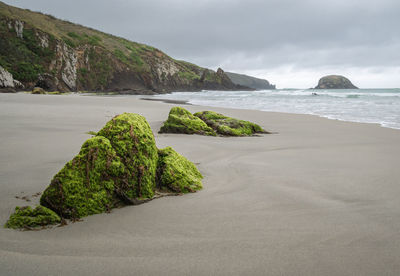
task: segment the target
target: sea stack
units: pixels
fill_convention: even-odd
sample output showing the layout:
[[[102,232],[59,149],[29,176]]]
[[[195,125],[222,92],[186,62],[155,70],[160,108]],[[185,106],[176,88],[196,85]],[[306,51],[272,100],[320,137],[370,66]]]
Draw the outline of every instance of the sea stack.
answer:
[[[325,76],[320,79],[317,86],[316,85],[315,89],[358,89],[358,87],[354,86],[351,82],[350,80],[343,76],[337,75],[328,75],[330,76]]]

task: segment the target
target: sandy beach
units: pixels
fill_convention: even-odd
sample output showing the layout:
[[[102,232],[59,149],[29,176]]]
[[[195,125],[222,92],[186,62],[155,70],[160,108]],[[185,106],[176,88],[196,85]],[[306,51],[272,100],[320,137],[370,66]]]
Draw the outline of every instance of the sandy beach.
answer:
[[[142,205],[115,209],[111,213],[86,217],[80,222],[38,231],[22,231],[0,228],[0,275],[400,275],[400,131],[375,125],[335,121],[314,116],[216,108],[187,105],[183,106],[191,111],[213,110],[229,116],[252,121],[277,134],[254,137],[227,138],[157,133],[173,104],[142,100],[133,96],[110,97],[69,95],[63,96],[18,94],[0,94],[0,224],[4,225],[16,206],[37,204],[40,198],[31,196],[44,190],[52,178],[79,150],[83,142],[91,136],[85,132],[98,130],[113,116],[125,112],[137,113],[146,117],[153,130],[158,147],[171,146],[196,164],[204,176],[203,190],[197,193],[158,199]],[[27,202],[16,197],[28,196],[31,201]]]

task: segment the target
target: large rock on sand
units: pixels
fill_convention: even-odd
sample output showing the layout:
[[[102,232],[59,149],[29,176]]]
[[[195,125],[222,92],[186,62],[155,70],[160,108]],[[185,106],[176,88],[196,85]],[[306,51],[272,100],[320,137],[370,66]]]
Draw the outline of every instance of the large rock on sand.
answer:
[[[65,218],[78,218],[111,210],[118,201],[115,191],[119,187],[124,185],[128,180],[128,172],[115,150],[113,149],[109,140],[101,136],[97,136],[87,140],[82,146],[81,150],[75,158],[67,163],[53,178],[50,185],[43,193],[40,200],[41,205],[45,206],[53,210]]]
[[[146,119],[138,114],[124,113],[113,118],[97,133],[83,144],[79,153],[58,172],[40,198],[41,205],[34,209],[30,207],[17,207],[4,227],[13,228],[29,228],[62,222],[60,217],[75,219],[94,214],[106,212],[115,207],[131,204],[140,204],[148,201],[155,197],[155,193],[160,191],[162,196],[165,192],[181,193],[194,192],[202,188],[201,180],[202,176],[194,164],[169,147],[161,150],[157,149],[152,131]]]
[[[115,117],[106,124],[97,134],[107,138],[125,166],[128,174],[128,182],[121,186],[118,192],[124,198],[128,200],[138,198],[151,198],[154,194],[156,169],[157,165],[158,154],[153,133],[148,123],[144,117],[140,115],[131,113],[125,113]]]
[[[79,154],[62,169],[53,179],[50,185],[41,196],[41,204],[48,207],[64,217],[71,218],[78,218],[93,214],[105,212],[122,203],[129,204],[139,204],[140,200],[153,197],[155,188],[155,178],[158,155],[153,134],[145,118],[136,114],[125,113],[112,119],[98,132],[96,137],[91,138],[84,143]]]
[[[179,107],[174,107],[170,110],[167,122],[166,120],[158,133],[172,133],[195,134],[216,136],[216,134],[213,129],[212,129],[204,122],[199,118],[194,116],[187,110],[183,108]]]
[[[217,136],[217,135],[226,136],[250,136],[259,133],[268,133],[260,126],[254,123],[246,121],[228,117],[218,113],[210,111],[203,111],[192,114],[187,110],[181,107],[173,107],[170,111],[167,121],[166,120],[158,133],[172,133],[195,134]]]
[[[228,117],[222,114],[211,111],[205,111],[201,112],[198,112],[193,115],[197,117],[203,121],[217,133],[223,136],[249,136],[253,135],[257,133],[268,133],[260,126],[254,123],[247,121],[237,119]]]
[[[137,114],[125,113],[115,117],[106,124],[94,137],[87,140],[76,157],[65,165],[63,169],[55,175],[49,186],[44,192],[40,200],[41,205],[45,206],[54,211],[62,217],[73,219],[108,211],[115,207],[130,204],[140,204],[153,198],[157,189],[164,191],[183,193],[195,191],[201,189],[201,175],[193,163],[169,148],[158,151],[151,128],[145,118]]]
[[[318,85],[314,88],[317,89],[358,89],[357,87],[352,84],[350,80],[343,76],[337,75],[331,75],[323,77],[319,80],[319,81]]]
[[[159,158],[158,165],[157,182],[159,186],[160,190],[165,190],[179,193],[183,193],[194,192],[198,190],[202,189],[202,185],[201,181],[203,177],[194,164],[181,155],[179,154],[170,147],[169,147],[159,150]]]

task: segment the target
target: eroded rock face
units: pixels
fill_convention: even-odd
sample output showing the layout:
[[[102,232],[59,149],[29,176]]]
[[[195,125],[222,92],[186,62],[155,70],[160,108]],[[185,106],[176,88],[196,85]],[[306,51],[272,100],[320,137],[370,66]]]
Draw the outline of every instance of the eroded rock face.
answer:
[[[57,50],[58,54],[62,59],[63,63],[63,67],[61,73],[61,75],[62,79],[67,86],[73,91],[76,89],[77,69],[76,67],[77,59],[76,55],[74,50],[69,47],[64,43],[62,43],[57,45]]]
[[[24,89],[24,85],[20,82],[19,81],[14,79],[11,73],[10,74],[7,70],[0,66],[0,88],[2,91],[9,92],[14,92],[17,90],[19,90]]]
[[[12,74],[10,73],[2,67],[0,65],[0,88],[15,88],[14,81]]]
[[[22,40],[23,36],[24,22],[23,22],[19,20],[15,20],[14,25],[15,30],[17,37],[21,38]]]
[[[158,133],[174,133],[195,134],[216,136],[216,133],[205,123],[200,119],[192,114],[187,110],[183,108],[179,107],[174,107],[170,110],[167,122],[166,120]]]
[[[318,85],[314,88],[317,89],[359,89],[351,83],[351,81],[343,76],[337,75],[330,75],[324,77],[320,79]]]

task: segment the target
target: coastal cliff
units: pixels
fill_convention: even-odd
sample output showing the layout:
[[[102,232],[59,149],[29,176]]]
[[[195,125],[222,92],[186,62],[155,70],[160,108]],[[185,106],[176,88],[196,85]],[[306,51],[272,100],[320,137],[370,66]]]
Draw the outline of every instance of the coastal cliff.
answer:
[[[317,89],[358,89],[358,87],[354,86],[351,82],[350,80],[343,76],[337,75],[330,75],[328,76],[323,77],[319,80],[318,85],[314,88]]]
[[[270,84],[268,80],[257,78],[250,76],[242,74],[235,73],[229,72],[225,72],[234,84],[240,85],[252,88],[256,90],[265,90],[276,89],[276,85]]]
[[[0,1],[0,89],[7,92],[24,89],[29,91],[34,87],[40,87],[48,91],[114,91],[124,93],[136,93],[141,94],[164,93],[172,91],[196,91],[204,89],[223,90],[249,90],[249,88],[234,84],[220,68],[217,72],[183,61],[175,60],[156,48],[147,45],[134,42],[73,23],[57,19],[53,16],[9,6]]]

